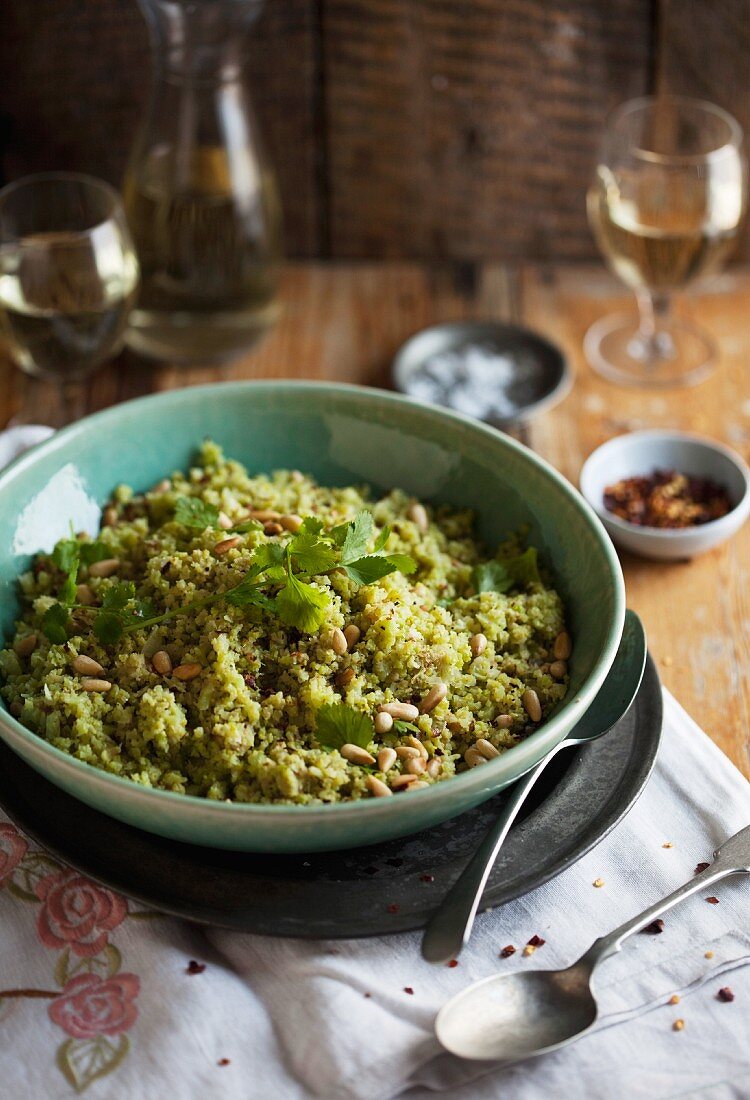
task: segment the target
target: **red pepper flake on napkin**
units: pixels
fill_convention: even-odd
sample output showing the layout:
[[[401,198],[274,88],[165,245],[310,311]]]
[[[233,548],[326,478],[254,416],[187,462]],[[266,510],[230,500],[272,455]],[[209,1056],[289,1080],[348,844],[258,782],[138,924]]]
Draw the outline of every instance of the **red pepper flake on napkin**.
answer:
[[[696,866],[694,872],[695,874],[699,874],[711,865],[707,862],[699,862]]]
[[[457,959],[451,959],[447,964],[449,968],[454,968],[458,966],[459,964]]]
[[[716,896],[711,896],[706,898],[707,902],[713,905],[719,904],[719,900]]]
[[[387,912],[390,914],[396,914],[400,911],[400,907],[397,903],[392,903],[387,906]]]
[[[431,874],[424,874],[420,876],[420,882],[430,883],[434,882],[434,876]]]
[[[642,933],[654,935],[662,933],[664,928],[664,920],[661,918],[657,918],[642,929]]]
[[[365,998],[371,998],[372,995],[371,992],[365,992],[364,995]]]
[[[716,996],[719,1001],[726,1003],[732,1002],[734,999],[734,994],[730,987],[723,987],[718,990]]]
[[[206,964],[200,963],[193,959],[191,959],[186,969],[186,973],[190,975],[195,975],[203,973],[206,969]]]
[[[528,942],[528,946],[532,946],[536,948],[542,946],[547,942],[542,938],[537,935],[533,935]]]
[[[516,953],[516,947],[510,944],[504,947],[499,953],[499,957],[503,958],[507,958],[511,956]]]
[[[404,987],[404,991],[406,994],[413,995],[414,991],[412,987]]]
[[[230,1059],[224,1057],[218,1060],[217,1065],[222,1067],[226,1066],[230,1064]]]

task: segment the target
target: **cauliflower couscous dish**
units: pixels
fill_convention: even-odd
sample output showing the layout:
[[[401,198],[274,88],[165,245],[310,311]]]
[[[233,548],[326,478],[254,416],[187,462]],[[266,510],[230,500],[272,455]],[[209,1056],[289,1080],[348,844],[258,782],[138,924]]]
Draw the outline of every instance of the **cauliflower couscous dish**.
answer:
[[[147,787],[215,799],[255,803],[316,804],[408,793],[486,763],[531,733],[566,695],[571,645],[561,600],[523,532],[512,533],[492,554],[477,538],[471,511],[419,502],[398,489],[376,498],[364,487],[328,488],[297,470],[255,476],[208,441],[187,473],[177,472],[142,494],[120,485],[104,508],[97,537],[72,531],[49,552],[40,553],[19,581],[23,608],[12,643],[0,652],[1,693],[11,713],[43,740],[81,761]]]

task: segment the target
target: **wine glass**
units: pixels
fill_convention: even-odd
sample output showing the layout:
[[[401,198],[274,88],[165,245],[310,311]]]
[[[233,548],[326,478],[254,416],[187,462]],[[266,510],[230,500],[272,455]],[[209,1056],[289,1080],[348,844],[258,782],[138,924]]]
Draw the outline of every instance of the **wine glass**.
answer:
[[[742,129],[732,116],[709,102],[675,96],[637,98],[618,107],[608,119],[599,162],[587,201],[589,219],[598,244],[614,274],[635,291],[638,313],[610,315],[595,322],[585,335],[584,350],[593,369],[613,382],[650,387],[685,386],[699,383],[711,373],[716,359],[716,342],[701,328],[671,315],[672,294],[700,277],[717,272],[726,260],[736,240],[746,206],[747,172]]]
[[[27,177],[0,189],[0,330],[17,365],[28,374],[53,381],[58,393],[57,427],[78,418],[83,412],[86,379],[121,346],[125,325],[136,296],[140,271],[118,193],[108,184],[86,175],[54,172]]]

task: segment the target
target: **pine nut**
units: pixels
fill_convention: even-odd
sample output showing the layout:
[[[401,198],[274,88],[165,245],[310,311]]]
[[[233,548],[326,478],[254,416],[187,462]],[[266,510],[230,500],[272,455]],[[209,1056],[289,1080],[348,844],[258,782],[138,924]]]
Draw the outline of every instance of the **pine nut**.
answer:
[[[553,646],[553,655],[556,660],[568,660],[572,651],[572,643],[571,638],[567,631],[562,631],[556,636]]]
[[[334,628],[331,632],[328,638],[328,644],[338,656],[343,656],[347,651],[348,647],[346,638],[342,630],[338,628]]]
[[[360,629],[355,624],[349,624],[344,630],[343,632],[349,649],[353,648],[358,641],[361,635]]]
[[[497,749],[488,739],[480,738],[476,742],[474,747],[488,760],[501,755]]]
[[[567,673],[567,662],[560,660],[552,663],[549,667],[549,672],[552,677],[556,679],[563,679]]]
[[[412,791],[418,789],[425,788],[431,785],[423,780],[418,780],[410,785],[406,788],[406,791]]]
[[[217,523],[219,527],[224,530],[229,530],[234,526],[233,522],[229,516],[224,512],[220,510]]]
[[[448,688],[446,684],[442,682],[437,682],[429,691],[420,702],[419,707],[421,713],[428,713],[435,709],[446,697],[448,693]]]
[[[198,676],[203,670],[201,665],[197,663],[185,663],[177,666],[173,671],[173,675],[180,680],[187,681],[191,680]]]
[[[376,763],[375,758],[366,750],[354,744],[348,743],[343,745],[339,751],[344,758],[355,765],[371,765]]]
[[[343,670],[336,676],[335,681],[339,688],[346,688],[351,683],[355,675],[353,668],[347,668]]]
[[[433,758],[427,763],[426,768],[427,773],[431,778],[435,778],[439,775],[441,768],[440,762],[437,758]]]
[[[92,589],[86,584],[79,584],[76,588],[76,602],[85,606],[92,606],[95,602],[95,597]]]
[[[264,523],[264,535],[271,537],[283,533],[283,528],[280,523],[273,521]]]
[[[368,775],[366,782],[373,796],[378,797],[383,797],[392,796],[393,792],[384,782],[377,777],[372,775]]]
[[[405,769],[408,774],[417,775],[417,776],[423,774],[426,770],[426,764],[424,759],[420,756],[407,760],[405,764]]]
[[[411,784],[417,781],[417,777],[407,773],[406,774],[396,775],[391,781],[390,785],[392,790],[396,791],[401,790],[407,787]]]
[[[251,509],[250,512],[251,517],[262,523],[279,520],[282,514],[274,510],[265,510]]]
[[[387,733],[393,728],[394,720],[390,713],[383,711],[379,711],[374,717],[374,727],[375,731],[379,736]]]
[[[285,530],[296,534],[301,528],[304,521],[298,514],[289,514],[287,515],[283,515],[279,518],[279,522]]]
[[[410,734],[405,738],[407,745],[417,749],[419,753],[424,759],[428,759],[429,755],[423,743],[416,737]]]
[[[396,747],[395,751],[399,759],[405,759],[403,760],[422,758],[421,752],[413,746],[400,745]]]
[[[487,639],[485,635],[481,633],[477,633],[472,636],[469,643],[472,654],[475,658],[481,655],[487,647]]]
[[[101,578],[109,577],[118,571],[120,567],[120,560],[116,558],[112,558],[94,562],[88,566],[88,571],[90,576]]]
[[[109,506],[104,509],[102,516],[102,526],[111,527],[115,526],[118,520],[118,512],[116,507],[113,506]]]
[[[105,679],[93,678],[86,678],[81,681],[81,687],[86,691],[92,693],[103,693],[109,691],[112,686],[111,682]]]
[[[171,489],[171,481],[165,477],[152,488],[151,493],[153,495],[162,495]]]
[[[232,549],[240,545],[243,540],[238,536],[232,536],[221,541],[214,546],[213,551],[216,556],[222,556]]]
[[[160,675],[169,675],[172,671],[172,662],[169,653],[165,650],[160,650],[153,654],[152,663],[153,667],[156,673]]]
[[[387,772],[397,760],[397,753],[393,748],[387,747],[380,750],[377,755],[377,763],[378,769],[382,772]]]
[[[400,702],[394,702],[381,704],[379,708],[379,712],[389,714],[394,719],[414,722],[419,716],[419,709],[412,704]]]
[[[31,633],[16,641],[14,645],[14,652],[20,657],[28,657],[35,649],[38,642],[38,638],[36,633]]]
[[[74,671],[82,675],[90,677],[96,677],[104,671],[103,666],[95,660],[85,655],[79,655],[73,660],[72,665]]]
[[[472,746],[464,753],[464,759],[468,766],[471,768],[487,763],[487,759],[480,753],[476,747]]]
[[[535,690],[528,688],[523,692],[522,699],[523,705],[532,721],[536,723],[540,721],[542,716],[542,710],[539,698]]]
[[[428,516],[425,508],[421,503],[413,502],[407,510],[407,516],[418,528],[423,534],[428,530],[429,522]]]
[[[498,716],[495,720],[495,725],[501,729],[507,729],[511,727],[513,723],[513,717],[507,714]]]

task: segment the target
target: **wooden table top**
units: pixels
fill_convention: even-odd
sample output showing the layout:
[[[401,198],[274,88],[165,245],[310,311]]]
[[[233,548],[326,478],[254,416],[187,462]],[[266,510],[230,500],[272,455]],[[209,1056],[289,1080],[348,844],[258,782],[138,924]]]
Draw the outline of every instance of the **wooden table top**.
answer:
[[[741,270],[720,277],[707,292],[687,298],[680,311],[701,320],[720,341],[721,363],[713,377],[693,390],[664,392],[621,389],[599,379],[584,362],[581,347],[586,328],[597,316],[628,303],[628,295],[599,267],[561,267],[494,265],[436,265],[400,263],[290,264],[284,279],[284,319],[264,341],[242,360],[218,368],[188,369],[149,364],[125,353],[92,380],[87,400],[89,412],[149,392],[222,379],[293,377],[337,380],[389,387],[391,358],[404,339],[428,323],[480,316],[522,322],[553,338],[567,352],[576,375],[573,390],[560,406],[536,419],[525,432],[525,441],[575,483],[585,457],[603,441],[622,431],[651,426],[680,428],[714,436],[750,456],[750,329],[747,318],[750,295],[750,274]],[[642,616],[663,681],[696,720],[744,773],[750,776],[747,729],[750,725],[750,591],[745,572],[750,550],[750,524],[729,543],[691,562],[672,564],[650,563],[622,554],[629,604]],[[0,360],[0,421],[4,423],[21,408],[26,420],[46,421],[52,396],[45,386],[27,379],[6,360]]]

